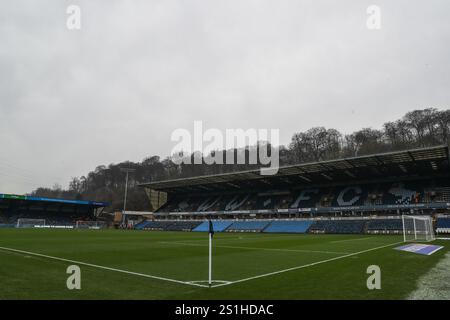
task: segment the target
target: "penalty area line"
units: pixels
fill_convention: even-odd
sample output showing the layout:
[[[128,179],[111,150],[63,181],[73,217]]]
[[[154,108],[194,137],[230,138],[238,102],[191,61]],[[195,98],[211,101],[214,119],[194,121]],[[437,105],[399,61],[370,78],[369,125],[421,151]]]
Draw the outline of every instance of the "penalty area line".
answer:
[[[317,250],[297,249],[270,248],[253,247],[241,246],[216,245],[214,244],[213,248],[224,248],[235,249],[250,250],[273,251],[282,252],[286,252],[309,253],[332,254],[349,254],[349,252],[324,251]],[[190,243],[175,241],[160,241],[157,243],[176,245],[192,246],[201,247],[207,247],[207,245]]]
[[[136,272],[128,271],[115,268],[98,265],[93,264],[74,260],[57,257],[27,251],[5,247],[0,246],[0,250],[14,252],[29,255],[41,257],[49,259],[55,260],[77,264],[91,267],[110,271],[132,275],[148,278],[164,281],[181,284],[199,287],[209,287],[206,285],[204,285],[187,281],[183,281],[174,279],[157,276],[150,275]]]
[[[230,281],[229,283],[218,284],[211,287],[214,288],[244,282],[260,278],[267,277],[279,274],[296,270],[313,266],[337,260],[342,259],[360,254],[376,250],[403,243],[405,242],[401,241],[399,242],[393,243],[386,245],[381,246],[360,251],[353,253],[324,260],[304,265],[302,265],[290,268],[277,271],[259,275],[238,280],[234,281]]]
[[[372,239],[376,237],[364,237],[362,238],[351,239],[339,240],[329,242],[331,243],[337,243],[344,242],[355,241],[359,241],[363,240]]]

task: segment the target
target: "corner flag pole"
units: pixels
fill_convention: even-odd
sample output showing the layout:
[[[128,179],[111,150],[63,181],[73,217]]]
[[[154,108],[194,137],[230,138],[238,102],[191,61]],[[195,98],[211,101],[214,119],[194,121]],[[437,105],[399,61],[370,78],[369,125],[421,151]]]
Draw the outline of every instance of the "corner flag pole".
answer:
[[[211,220],[209,220],[209,277],[208,284],[210,288],[212,284],[212,241],[214,232],[213,227]]]

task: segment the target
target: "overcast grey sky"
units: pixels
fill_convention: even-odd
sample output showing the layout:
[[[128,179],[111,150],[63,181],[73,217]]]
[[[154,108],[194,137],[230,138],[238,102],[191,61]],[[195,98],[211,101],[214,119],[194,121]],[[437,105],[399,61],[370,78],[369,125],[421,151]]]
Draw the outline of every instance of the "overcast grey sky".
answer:
[[[87,1],[73,0],[9,0],[0,3],[0,193],[26,193],[39,186],[52,186],[55,182],[66,186],[71,177],[83,175],[97,166],[126,160],[139,161],[150,155],[167,156],[174,145],[169,136],[177,128],[192,129],[194,120],[203,120],[206,128],[280,128],[281,144],[288,144],[292,133],[315,126],[333,127],[345,133],[364,127],[380,128],[384,122],[399,118],[409,110],[428,107],[448,108],[450,99],[450,4],[448,0],[435,1],[291,0],[109,0]],[[81,30],[68,30],[66,9],[71,3],[81,7]],[[373,3],[381,8],[381,30],[368,30],[366,8]]]

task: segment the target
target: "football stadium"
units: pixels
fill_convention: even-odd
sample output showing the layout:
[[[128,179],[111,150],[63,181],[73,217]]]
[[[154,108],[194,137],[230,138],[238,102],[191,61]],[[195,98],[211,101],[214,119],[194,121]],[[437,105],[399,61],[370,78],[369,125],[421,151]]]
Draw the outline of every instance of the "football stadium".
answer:
[[[118,214],[109,219],[103,210],[110,204],[104,202],[45,198],[0,194],[0,299],[321,299],[448,299],[450,212],[450,173],[449,150],[446,145],[280,167],[276,175],[262,176],[255,170],[142,183],[138,186],[144,189],[153,212],[151,216]],[[82,275],[81,290],[66,290],[71,266],[78,266]]]
[[[5,0],[0,3],[0,307],[3,316],[84,317],[162,319],[277,319],[335,317],[366,319],[368,314],[382,320],[398,312],[398,318],[423,315],[448,314],[450,297],[450,1],[440,0],[418,1],[249,0],[229,1],[186,0],[69,0]]]

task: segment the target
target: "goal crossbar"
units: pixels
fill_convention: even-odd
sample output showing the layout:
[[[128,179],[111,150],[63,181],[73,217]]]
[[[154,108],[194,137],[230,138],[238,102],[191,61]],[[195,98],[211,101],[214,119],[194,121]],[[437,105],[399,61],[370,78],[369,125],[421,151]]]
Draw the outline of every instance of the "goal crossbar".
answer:
[[[16,227],[19,228],[32,227],[41,226],[45,226],[46,224],[46,220],[44,219],[38,219],[24,218],[20,218],[17,220]]]
[[[432,218],[429,216],[422,216],[402,215],[403,235],[405,242],[410,241],[431,241],[435,240],[433,224]]]
[[[76,221],[75,228],[97,229],[104,228],[106,224],[102,221]]]

